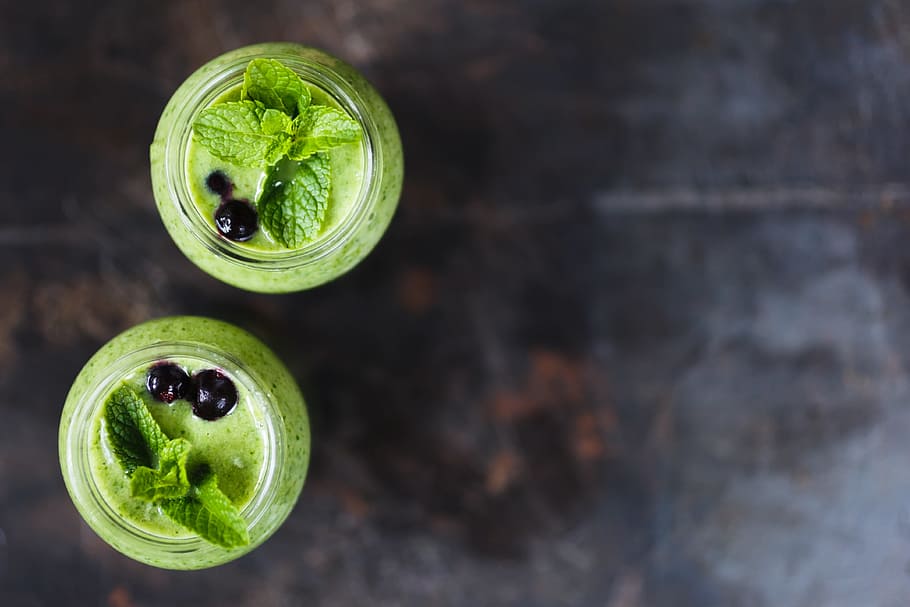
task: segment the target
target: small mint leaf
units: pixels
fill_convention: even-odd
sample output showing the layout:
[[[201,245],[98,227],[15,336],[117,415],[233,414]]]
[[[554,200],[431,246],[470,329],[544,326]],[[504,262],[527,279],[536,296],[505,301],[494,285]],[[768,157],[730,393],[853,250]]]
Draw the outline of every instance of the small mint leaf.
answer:
[[[173,470],[176,470],[181,483],[189,487],[189,482],[186,470],[186,465],[191,448],[191,444],[186,439],[178,438],[169,441],[164,447],[159,455],[159,470],[163,473],[168,473]]]
[[[130,495],[133,497],[138,497],[147,501],[154,501],[156,493],[156,489],[159,475],[157,470],[144,466],[138,466],[133,472],[130,478]]]
[[[304,159],[317,152],[324,151],[344,144],[358,142],[363,134],[358,122],[340,110],[320,105],[314,105],[309,107],[307,111],[293,120],[292,128],[295,136],[288,152],[289,157],[296,160]]]
[[[191,489],[187,474],[186,465],[191,446],[189,442],[184,439],[175,439],[168,442],[159,455],[159,464],[157,470],[142,466],[134,471],[130,484],[131,496],[154,502],[163,499],[170,499],[184,496]]]
[[[261,122],[263,132],[268,135],[272,135],[283,134],[290,127],[292,120],[285,114],[278,110],[266,108],[263,111]]]
[[[249,99],[263,103],[267,108],[278,110],[291,117],[303,112],[310,105],[311,95],[307,86],[295,72],[278,61],[273,59],[254,59],[248,64],[244,76],[244,81],[241,91],[241,100]]]
[[[203,110],[193,124],[193,128],[197,141],[216,157],[233,164],[249,167],[264,167],[274,163],[286,154],[291,144],[291,136],[287,131],[290,127],[291,119],[280,111],[264,107],[261,103],[247,100],[235,102],[226,102],[211,106]]]
[[[181,498],[160,501],[161,510],[174,521],[208,541],[225,548],[233,548],[250,544],[246,521],[241,517],[238,510],[217,485],[217,476],[209,471],[199,482],[193,484],[188,494]]]
[[[163,433],[140,396],[126,385],[122,385],[110,395],[105,404],[104,418],[106,422],[108,437],[113,453],[128,476],[141,466],[152,468],[157,466],[159,454],[168,442],[168,438]]]
[[[154,503],[166,499],[173,499],[185,496],[189,490],[189,486],[183,486],[177,482],[173,472],[167,475],[162,475],[160,471],[142,466],[136,469],[130,479],[130,493],[131,497]]]
[[[262,197],[258,204],[260,224],[272,237],[287,248],[298,248],[316,236],[321,228],[326,212],[331,182],[329,157],[323,153],[317,153],[298,163],[288,162],[290,169],[284,165],[270,175]]]

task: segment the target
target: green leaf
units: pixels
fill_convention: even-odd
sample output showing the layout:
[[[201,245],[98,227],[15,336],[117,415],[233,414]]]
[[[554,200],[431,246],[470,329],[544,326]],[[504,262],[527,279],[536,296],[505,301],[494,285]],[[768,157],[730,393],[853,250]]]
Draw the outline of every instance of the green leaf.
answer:
[[[232,164],[249,167],[263,167],[273,164],[286,154],[291,144],[291,136],[288,132],[292,120],[283,113],[275,109],[266,108],[263,104],[247,100],[213,105],[203,110],[193,124],[193,128],[197,141],[213,155]]]
[[[176,479],[173,473],[164,476],[157,470],[146,467],[140,465],[134,472],[130,480],[130,496],[136,498],[153,503],[165,499],[172,499],[186,496],[190,486],[182,486]]]
[[[153,502],[163,499],[177,498],[186,495],[190,488],[186,467],[188,456],[191,449],[190,443],[184,439],[175,439],[168,442],[159,455],[159,464],[157,469],[140,466],[134,471],[130,484],[131,496]]]
[[[291,117],[303,112],[309,106],[311,99],[311,94],[307,86],[297,74],[277,60],[271,59],[254,59],[248,64],[244,76],[244,81],[241,93],[241,100],[249,99],[260,102],[268,108],[278,110]]]
[[[294,138],[288,153],[289,157],[296,160],[305,158],[317,152],[324,151],[344,144],[358,142],[363,134],[358,122],[340,110],[320,105],[309,106],[307,111],[296,118],[293,123]]]
[[[273,109],[264,109],[262,116],[261,124],[264,133],[268,135],[275,135],[284,134],[289,128],[292,121],[283,112]]]
[[[231,548],[248,545],[250,541],[246,522],[240,515],[239,511],[218,487],[216,475],[208,471],[199,482],[194,483],[186,496],[178,499],[169,499],[159,502],[163,512],[177,523],[194,532],[207,541],[226,548]]]
[[[284,246],[290,248],[298,248],[318,234],[324,220],[330,191],[330,164],[328,156],[323,153],[317,153],[298,163],[288,162],[290,169],[282,167],[272,172],[266,185],[263,196],[258,204],[260,223],[267,233]]]
[[[127,474],[131,475],[140,466],[153,468],[157,466],[159,454],[168,442],[168,438],[163,433],[140,396],[126,385],[122,385],[110,395],[105,404],[104,418],[106,422],[109,441],[114,455]]]

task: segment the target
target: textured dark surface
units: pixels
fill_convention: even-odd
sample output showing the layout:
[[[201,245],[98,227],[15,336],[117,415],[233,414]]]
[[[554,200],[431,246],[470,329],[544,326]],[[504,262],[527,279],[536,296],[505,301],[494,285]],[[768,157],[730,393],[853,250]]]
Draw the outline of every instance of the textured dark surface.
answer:
[[[910,4],[901,0],[623,0],[494,2],[459,0],[0,2],[0,286],[0,606],[271,606],[898,607],[910,604],[910,209]],[[57,465],[56,430],[68,384],[91,353],[115,333],[147,318],[178,313],[205,314],[235,322],[271,343],[302,383],[315,421],[312,476],[292,517],[268,544],[238,562],[200,573],[170,573],[133,563],[106,546],[81,522],[64,489]],[[161,226],[151,196],[146,149],[168,96],[194,68],[225,50],[273,38],[321,46],[359,66],[387,98],[400,123],[409,166],[400,210],[379,248],[350,275],[314,291],[284,297],[246,294],[209,279],[182,257]]]

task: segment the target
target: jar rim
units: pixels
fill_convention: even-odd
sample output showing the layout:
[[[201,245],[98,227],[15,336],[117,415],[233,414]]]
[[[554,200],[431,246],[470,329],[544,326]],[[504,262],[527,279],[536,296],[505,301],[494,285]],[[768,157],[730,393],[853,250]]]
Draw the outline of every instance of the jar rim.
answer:
[[[338,250],[355,235],[379,200],[379,184],[382,172],[382,152],[379,129],[360,93],[329,64],[298,52],[308,48],[285,42],[244,47],[217,57],[205,64],[184,81],[172,97],[168,105],[186,96],[186,101],[179,107],[164,136],[165,146],[163,168],[169,198],[185,228],[205,250],[234,264],[254,269],[280,271],[303,268],[320,260]],[[363,177],[358,198],[341,223],[326,235],[301,248],[276,251],[260,251],[222,238],[202,216],[193,200],[186,174],[187,152],[192,134],[192,124],[198,114],[223,94],[241,84],[247,64],[256,57],[277,59],[298,73],[305,82],[320,89],[331,97],[362,126]]]

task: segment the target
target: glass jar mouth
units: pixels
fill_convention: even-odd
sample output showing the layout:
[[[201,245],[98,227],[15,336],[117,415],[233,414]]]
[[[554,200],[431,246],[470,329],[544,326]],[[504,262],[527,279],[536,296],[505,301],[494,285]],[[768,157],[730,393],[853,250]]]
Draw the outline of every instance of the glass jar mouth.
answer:
[[[170,358],[191,359],[222,369],[250,395],[254,398],[261,410],[256,423],[261,421],[264,447],[263,461],[251,499],[240,511],[251,532],[267,515],[277,499],[273,489],[280,481],[283,472],[285,433],[265,380],[231,354],[192,342],[168,341],[141,347],[116,359],[109,367],[105,376],[97,382],[96,387],[76,404],[66,435],[66,472],[70,487],[85,518],[96,531],[101,527],[115,529],[119,538],[102,533],[113,546],[119,547],[125,543],[138,544],[149,553],[195,553],[200,555],[226,550],[188,532],[186,537],[163,536],[142,528],[118,513],[99,485],[91,461],[91,446],[94,416],[106,397],[125,376],[136,369]]]
[[[329,65],[318,63],[293,52],[276,52],[255,46],[244,48],[220,57],[205,65],[187,79],[173,96],[180,99],[182,93],[187,92],[186,102],[176,110],[176,115],[165,135],[164,176],[171,203],[175,206],[181,221],[187,231],[210,253],[249,268],[280,271],[304,267],[332,254],[355,234],[360,226],[369,216],[377,202],[382,161],[378,126],[369,112],[365,111],[366,103],[356,89]],[[186,174],[187,158],[193,123],[199,113],[228,91],[242,84],[244,72],[249,61],[258,58],[277,59],[298,73],[304,81],[322,89],[362,126],[363,177],[359,194],[351,210],[342,221],[325,235],[299,249],[270,251],[256,250],[222,237],[202,215],[193,200]]]

